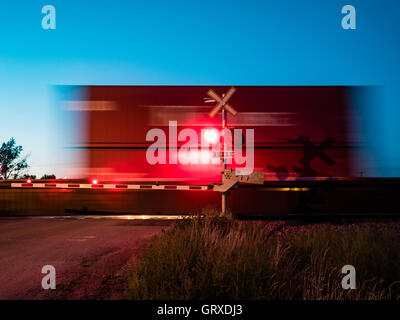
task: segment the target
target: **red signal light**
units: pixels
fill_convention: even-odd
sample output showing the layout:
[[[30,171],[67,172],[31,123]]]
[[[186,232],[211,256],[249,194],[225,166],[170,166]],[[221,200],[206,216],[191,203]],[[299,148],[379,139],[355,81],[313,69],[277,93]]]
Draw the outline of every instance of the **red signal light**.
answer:
[[[204,138],[206,142],[210,144],[214,144],[218,142],[219,140],[219,134],[218,130],[214,129],[207,129],[205,130],[204,131]]]
[[[29,184],[33,182],[32,181],[31,179],[27,179],[26,182],[27,183]]]
[[[98,184],[98,180],[97,179],[93,179],[92,182],[93,185],[97,185]]]

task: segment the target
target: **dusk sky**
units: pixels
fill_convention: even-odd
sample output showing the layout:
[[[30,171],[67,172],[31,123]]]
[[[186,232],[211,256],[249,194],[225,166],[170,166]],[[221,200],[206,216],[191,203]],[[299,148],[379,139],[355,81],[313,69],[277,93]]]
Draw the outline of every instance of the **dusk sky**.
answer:
[[[30,153],[31,173],[40,176],[45,173],[53,173],[61,177],[69,174],[64,169],[67,159],[63,159],[58,152],[62,145],[53,133],[57,126],[52,103],[54,96],[53,85],[298,85],[368,85],[381,86],[381,94],[363,102],[363,130],[372,155],[377,174],[384,176],[400,176],[400,86],[399,1],[373,1],[369,0],[333,1],[326,0],[236,1],[76,1],[43,0],[0,1],[0,107],[2,118],[0,129],[0,142],[13,138],[24,147],[24,153]],[[350,4],[356,8],[357,30],[343,30],[341,26],[342,6]],[[43,30],[41,24],[43,16],[41,9],[48,3],[56,8],[56,30]]]

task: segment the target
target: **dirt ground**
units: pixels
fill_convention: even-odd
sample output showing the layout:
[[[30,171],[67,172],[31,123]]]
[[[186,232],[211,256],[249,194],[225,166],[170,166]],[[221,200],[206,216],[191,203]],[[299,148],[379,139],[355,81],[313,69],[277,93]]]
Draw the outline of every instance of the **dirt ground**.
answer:
[[[0,219],[0,299],[123,299],[124,277],[126,268],[134,262],[143,248],[151,237],[159,233],[170,225],[171,221],[159,220],[142,220],[88,219]],[[44,276],[41,272],[44,265],[53,265],[56,270],[56,290],[43,290],[41,283]]]

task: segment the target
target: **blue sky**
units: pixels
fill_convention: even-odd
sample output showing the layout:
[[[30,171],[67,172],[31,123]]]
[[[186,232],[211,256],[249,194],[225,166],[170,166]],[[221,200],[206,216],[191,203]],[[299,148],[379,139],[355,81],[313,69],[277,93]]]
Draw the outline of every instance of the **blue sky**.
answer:
[[[336,1],[332,0],[228,1],[81,1],[74,0],[64,1],[48,0],[2,1],[0,6],[0,111],[3,116],[0,127],[0,141],[8,140],[13,135],[30,155],[31,172],[38,175],[54,172],[58,175],[65,175],[63,168],[66,160],[58,156],[59,143],[52,134],[55,128],[52,110],[52,85],[67,84],[109,84],[222,85],[379,85],[382,89],[380,95],[365,102],[368,106],[364,115],[364,127],[376,174],[386,176],[400,176],[400,131],[398,123],[400,116],[399,44],[400,28],[400,2],[386,0]],[[342,30],[341,25],[341,9],[346,3],[356,7],[357,30]],[[56,8],[57,30],[42,30],[42,7],[48,3]]]

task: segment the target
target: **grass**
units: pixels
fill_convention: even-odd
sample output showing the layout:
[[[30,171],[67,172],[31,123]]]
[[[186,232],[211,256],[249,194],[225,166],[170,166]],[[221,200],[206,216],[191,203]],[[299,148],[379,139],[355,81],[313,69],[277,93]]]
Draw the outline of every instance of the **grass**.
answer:
[[[378,228],[363,225],[351,226],[316,225],[311,228],[298,227],[294,232],[284,233],[272,232],[266,228],[265,223],[255,222],[240,222],[215,217],[185,219],[177,222],[169,229],[161,235],[153,238],[135,266],[130,270],[127,277],[128,283],[127,294],[133,299],[308,299],[338,300],[347,299],[368,300],[399,299],[400,295],[400,245],[398,234],[390,227]],[[344,290],[341,285],[342,277],[341,268],[348,263],[356,268],[357,290]]]

